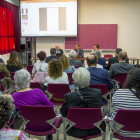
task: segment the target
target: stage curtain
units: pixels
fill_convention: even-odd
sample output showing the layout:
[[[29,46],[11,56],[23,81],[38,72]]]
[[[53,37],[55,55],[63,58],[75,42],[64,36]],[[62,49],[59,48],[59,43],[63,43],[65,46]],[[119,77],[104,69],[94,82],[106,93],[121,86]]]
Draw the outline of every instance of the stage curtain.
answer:
[[[3,0],[0,0],[0,54],[5,54],[9,53],[14,50],[17,51],[18,51],[19,46],[20,42],[20,36],[19,19],[19,8],[16,6],[10,3]]]

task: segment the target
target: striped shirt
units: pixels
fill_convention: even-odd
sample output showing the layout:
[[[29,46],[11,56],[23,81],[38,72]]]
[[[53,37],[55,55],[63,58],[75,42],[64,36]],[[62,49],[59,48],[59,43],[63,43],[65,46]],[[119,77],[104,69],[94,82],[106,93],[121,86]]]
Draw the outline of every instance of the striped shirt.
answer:
[[[112,98],[112,103],[114,111],[113,112],[111,116],[111,117],[113,120],[116,114],[119,109],[132,109],[136,110],[140,109],[140,100],[128,89],[118,89],[120,90],[116,91]],[[136,137],[134,138],[139,137],[140,139],[140,131],[138,132],[130,132],[121,130],[120,129],[117,133],[122,136],[127,137]],[[115,125],[113,124],[111,124],[113,129],[114,127],[115,129]]]

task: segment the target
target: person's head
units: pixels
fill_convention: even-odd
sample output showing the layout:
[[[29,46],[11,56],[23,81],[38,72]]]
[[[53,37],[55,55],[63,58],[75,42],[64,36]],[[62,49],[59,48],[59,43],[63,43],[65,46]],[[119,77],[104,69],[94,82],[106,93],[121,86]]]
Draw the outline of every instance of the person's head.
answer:
[[[52,59],[49,63],[48,75],[53,78],[55,79],[59,77],[62,77],[63,67],[61,62],[59,61],[61,60],[56,59]]]
[[[135,89],[136,90],[136,94],[135,94],[137,98],[139,98],[140,100],[140,68],[134,68],[130,70],[127,76],[125,83],[125,88],[128,89]]]
[[[80,88],[84,88],[88,86],[89,86],[90,79],[90,75],[89,71],[85,68],[79,67],[81,68],[76,69],[73,74],[72,77],[74,81],[75,84]]]
[[[117,48],[115,53],[115,57],[116,55],[117,57],[122,50],[121,48]]]
[[[57,49],[55,50],[57,50],[61,49],[60,48],[59,44],[58,46],[57,44],[55,48]]]
[[[101,58],[101,51],[100,50],[96,50],[95,53],[98,57],[99,58]]]
[[[50,50],[50,54],[53,55],[57,54],[56,53],[56,49],[55,48],[51,48]]]
[[[63,54],[60,58],[60,60],[63,66],[63,70],[65,70],[69,68],[70,67],[68,58],[64,55]]]
[[[12,51],[10,54],[10,57],[8,61],[7,59],[7,64],[11,66],[17,66],[17,64],[18,56],[16,51]]]
[[[20,70],[15,72],[14,79],[14,80],[16,84],[20,89],[24,89],[30,87],[30,80],[29,82],[30,78],[30,74],[27,70],[23,69]]]
[[[15,107],[14,105],[14,101],[11,95],[0,95],[0,129],[4,128],[6,125],[10,120],[12,113]]]
[[[97,65],[98,61],[98,57],[95,53],[94,55],[91,55],[87,56],[86,60],[87,60],[88,67],[95,66]]]
[[[121,61],[125,61],[127,58],[127,53],[125,51],[121,51],[118,56],[118,60]]]
[[[79,44],[76,44],[75,47],[76,50],[79,50],[80,46]]]
[[[46,59],[46,53],[43,51],[39,51],[41,52],[37,53],[37,57],[41,60],[39,61],[45,61]]]
[[[94,51],[98,50],[99,48],[99,44],[95,44],[94,47]]]
[[[72,50],[71,50],[69,55],[71,58],[75,58],[76,56],[76,51]]]

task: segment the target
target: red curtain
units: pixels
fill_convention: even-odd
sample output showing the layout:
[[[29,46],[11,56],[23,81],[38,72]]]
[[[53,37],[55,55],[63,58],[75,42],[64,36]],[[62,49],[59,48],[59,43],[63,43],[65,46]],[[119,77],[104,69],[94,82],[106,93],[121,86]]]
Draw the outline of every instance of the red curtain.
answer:
[[[16,6],[3,0],[0,0],[0,54],[4,54],[9,53],[14,50],[18,51],[18,47],[20,43],[20,36],[19,19],[19,8]]]

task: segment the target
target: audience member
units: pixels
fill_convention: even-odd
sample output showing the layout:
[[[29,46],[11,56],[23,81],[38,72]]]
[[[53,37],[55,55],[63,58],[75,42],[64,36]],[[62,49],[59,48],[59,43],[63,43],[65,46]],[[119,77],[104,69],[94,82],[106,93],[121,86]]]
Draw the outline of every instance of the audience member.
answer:
[[[102,65],[105,70],[106,67],[106,59],[105,58],[101,58],[101,51],[100,50],[96,50],[95,53],[98,57],[98,64]]]
[[[10,121],[11,115],[15,107],[13,103],[14,101],[11,95],[0,95],[0,136],[1,140],[6,140],[11,139],[11,140],[15,139],[30,140],[36,140],[38,139],[30,138],[32,139],[27,138],[23,132],[18,130],[8,129],[5,128],[7,123]]]
[[[34,78],[35,74],[35,73],[40,72],[48,72],[48,63],[45,62],[46,58],[46,53],[44,51],[40,51],[37,55],[38,59],[39,57],[40,62],[34,64],[34,66],[32,71],[32,75]]]
[[[59,56],[63,55],[63,50],[59,48],[61,47],[58,45],[56,45],[55,49],[56,47],[56,56],[61,57]]]
[[[87,108],[101,108],[101,90],[97,89],[91,89],[89,88],[90,74],[87,69],[83,68],[80,68],[76,69],[72,76],[73,80],[74,78],[74,83],[78,86],[79,90],[78,90],[83,96],[83,98],[86,103],[86,104],[82,101],[78,93],[79,92],[71,92],[66,94],[66,98],[60,110],[61,113],[63,117],[66,117],[68,112],[69,107]],[[76,137],[82,137],[96,134],[100,132],[100,130],[96,127],[93,128],[88,130],[84,130],[78,129],[74,127],[71,127],[67,132],[68,135]],[[104,121],[101,125],[101,127],[105,132],[105,124]]]
[[[75,60],[76,54],[77,53],[73,50],[71,50],[69,55],[70,57],[69,62],[70,66],[82,66],[82,62],[79,60]]]
[[[90,71],[90,78],[91,76],[90,80],[90,84],[106,84],[108,85],[108,89],[110,90],[112,89],[114,85],[110,78],[107,70],[105,69],[99,69],[95,66],[97,66],[98,59],[97,55],[91,55],[87,57],[87,63],[89,68],[88,69],[89,73]]]
[[[94,48],[91,53],[95,53],[95,51],[99,50],[102,54],[102,50],[99,49],[99,44],[95,44],[93,48]]]
[[[115,75],[124,73],[128,73],[130,69],[131,70],[134,66],[128,63],[126,63],[127,55],[127,53],[123,51],[121,51],[118,56],[119,62],[119,63],[112,64],[109,71],[110,77],[112,80],[115,76]]]
[[[123,50],[121,48],[117,48],[116,50],[115,57],[109,58],[109,61],[107,67],[105,68],[109,71],[111,64],[118,63],[119,63],[118,57],[119,53]],[[127,63],[129,63],[129,59],[127,57],[126,62]]]
[[[43,92],[42,90],[38,89],[34,88],[36,89],[31,89],[30,86],[30,74],[27,70],[23,69],[21,70],[20,70],[15,73],[14,80],[17,86],[20,90],[17,92],[13,93],[13,95],[12,95],[14,100],[15,106],[19,111],[21,110],[21,106],[24,105],[48,105],[52,107],[53,108],[54,108],[52,104],[47,98]],[[45,130],[51,128],[50,124],[49,126],[48,124],[41,128],[36,128],[38,127],[31,126],[27,124],[26,126],[28,129],[37,130]],[[50,134],[48,137],[49,140],[52,140],[52,136]]]
[[[48,63],[53,59],[58,59],[60,58],[56,56],[56,49],[55,48],[51,48],[50,51],[51,56],[48,56],[46,59],[46,63]]]
[[[7,59],[7,69],[11,72],[9,73],[14,72],[18,70],[22,69],[22,66],[19,60],[18,61],[18,56],[16,51],[12,51],[10,54],[10,57],[8,61]]]
[[[0,62],[3,63],[4,63],[3,59],[1,58],[0,57]]]
[[[121,89],[117,90],[113,96],[112,100],[112,104],[114,109],[113,114],[112,112],[111,117],[113,120],[116,114],[119,109],[125,109],[136,110],[136,109],[140,110],[140,69],[138,68],[134,68],[130,70],[127,76],[127,78],[126,80],[124,89]],[[130,132],[122,130],[117,131],[118,134],[123,136],[125,137],[129,137],[140,138],[140,132]],[[113,130],[115,127],[115,125],[111,123]],[[139,118],[135,118],[133,119],[137,119]]]

